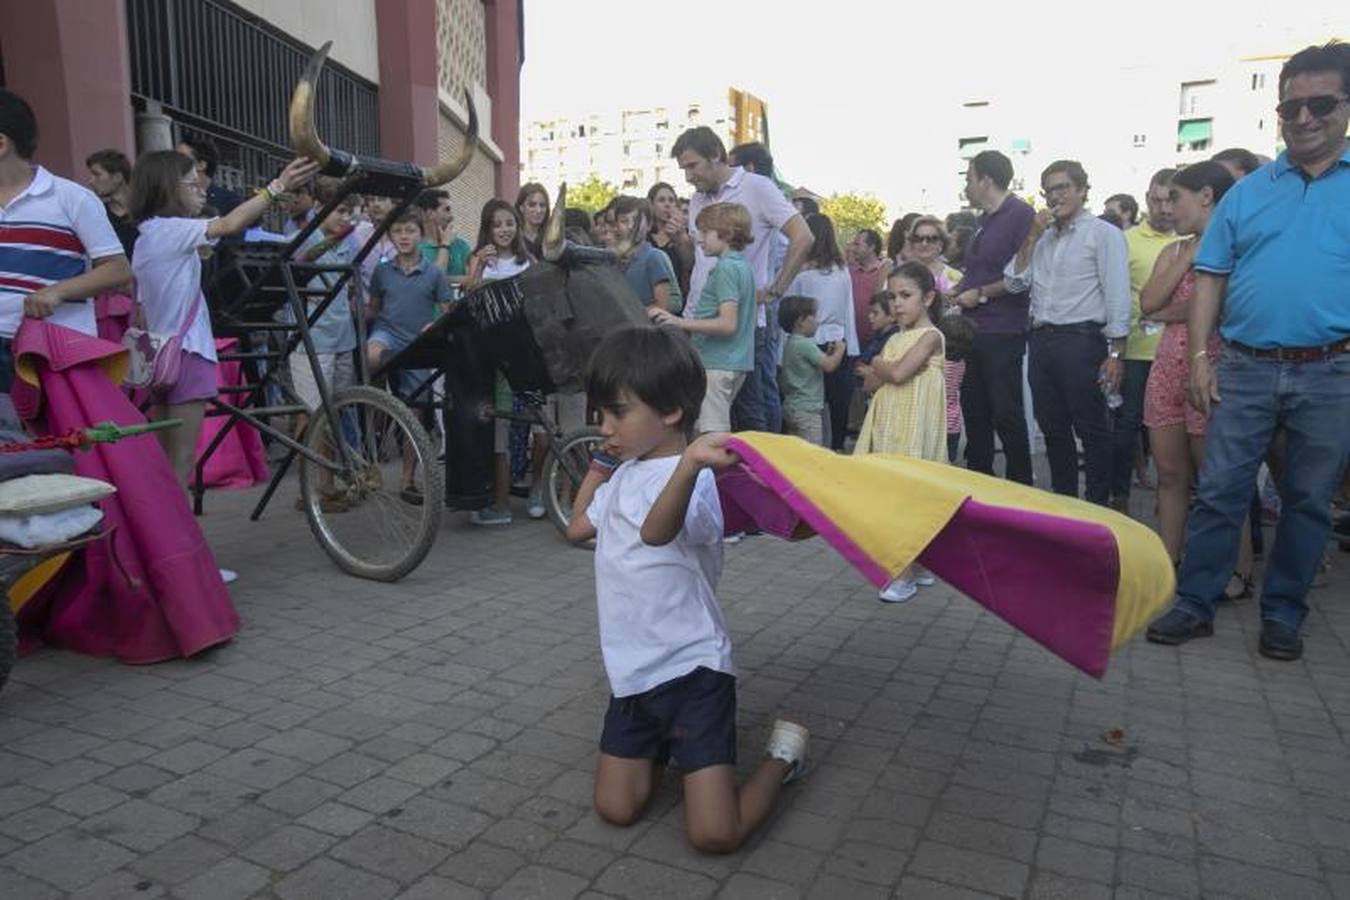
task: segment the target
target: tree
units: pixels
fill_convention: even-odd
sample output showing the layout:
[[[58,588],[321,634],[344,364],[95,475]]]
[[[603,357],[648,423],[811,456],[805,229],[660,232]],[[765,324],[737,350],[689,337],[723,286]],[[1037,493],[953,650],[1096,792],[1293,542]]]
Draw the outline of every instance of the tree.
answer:
[[[605,207],[617,196],[618,190],[614,185],[593,173],[581,184],[568,187],[566,202],[569,208],[580,208],[589,213],[593,213]]]
[[[881,201],[871,195],[847,194],[833,194],[821,203],[821,211],[830,217],[833,222],[841,244],[845,243],[861,229],[870,228],[883,232],[886,227],[885,220],[885,206]]]

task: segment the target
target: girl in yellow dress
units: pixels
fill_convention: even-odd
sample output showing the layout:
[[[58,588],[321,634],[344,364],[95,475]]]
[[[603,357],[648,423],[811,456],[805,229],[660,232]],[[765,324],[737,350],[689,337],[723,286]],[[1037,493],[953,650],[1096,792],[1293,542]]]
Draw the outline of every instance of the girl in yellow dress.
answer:
[[[932,272],[920,262],[906,262],[895,269],[887,278],[887,288],[894,296],[891,310],[900,331],[890,338],[879,355],[869,364],[860,364],[857,369],[865,391],[873,395],[853,453],[903,454],[946,463],[946,393],[944,373],[945,345],[943,335],[934,325],[941,317],[941,303]],[[879,593],[884,602],[903,602],[916,594],[917,586],[933,584],[933,577],[916,565],[910,567]]]

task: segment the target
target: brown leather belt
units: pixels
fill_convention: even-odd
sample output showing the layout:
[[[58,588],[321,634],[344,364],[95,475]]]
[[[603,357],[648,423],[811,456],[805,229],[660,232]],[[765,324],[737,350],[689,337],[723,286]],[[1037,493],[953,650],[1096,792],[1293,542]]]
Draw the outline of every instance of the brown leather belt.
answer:
[[[1350,351],[1350,336],[1331,344],[1313,347],[1294,347],[1256,348],[1234,341],[1228,341],[1227,345],[1251,357],[1287,362],[1300,362],[1319,361],[1345,352]]]

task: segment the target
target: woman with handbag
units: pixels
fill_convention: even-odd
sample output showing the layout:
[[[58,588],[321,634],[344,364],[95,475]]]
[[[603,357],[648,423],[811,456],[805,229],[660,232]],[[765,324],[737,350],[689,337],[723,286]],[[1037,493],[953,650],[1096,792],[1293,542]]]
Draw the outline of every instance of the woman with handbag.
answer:
[[[182,427],[157,432],[179,483],[186,488],[202,426],[205,402],[216,395],[216,355],[210,319],[201,288],[201,249],[215,244],[221,238],[241,233],[259,219],[278,196],[309,180],[318,170],[318,164],[302,158],[291,161],[277,179],[222,217],[197,219],[206,200],[191,159],[173,150],[145,153],[135,164],[132,177],[131,213],[140,226],[133,267],[143,329],[130,329],[123,342],[132,350],[133,370],[152,395],[151,419],[172,418],[182,420]]]

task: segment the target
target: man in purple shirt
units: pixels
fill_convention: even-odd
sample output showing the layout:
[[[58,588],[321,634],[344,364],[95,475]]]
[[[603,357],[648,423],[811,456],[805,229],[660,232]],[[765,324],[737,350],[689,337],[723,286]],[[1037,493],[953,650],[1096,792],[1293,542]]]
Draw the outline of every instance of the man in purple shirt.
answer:
[[[973,319],[978,328],[961,387],[961,404],[967,435],[966,465],[972,470],[994,475],[994,434],[996,430],[1005,456],[1005,477],[1024,484],[1032,484],[1032,467],[1023,400],[1023,363],[1027,342],[1029,293],[1006,293],[1003,279],[1005,266],[1014,258],[1032,226],[1034,209],[1008,191],[1014,173],[1010,160],[997,150],[985,150],[971,159],[967,170],[965,193],[972,204],[983,211],[979,227],[968,243],[963,258],[964,276],[953,292],[965,315]]]

